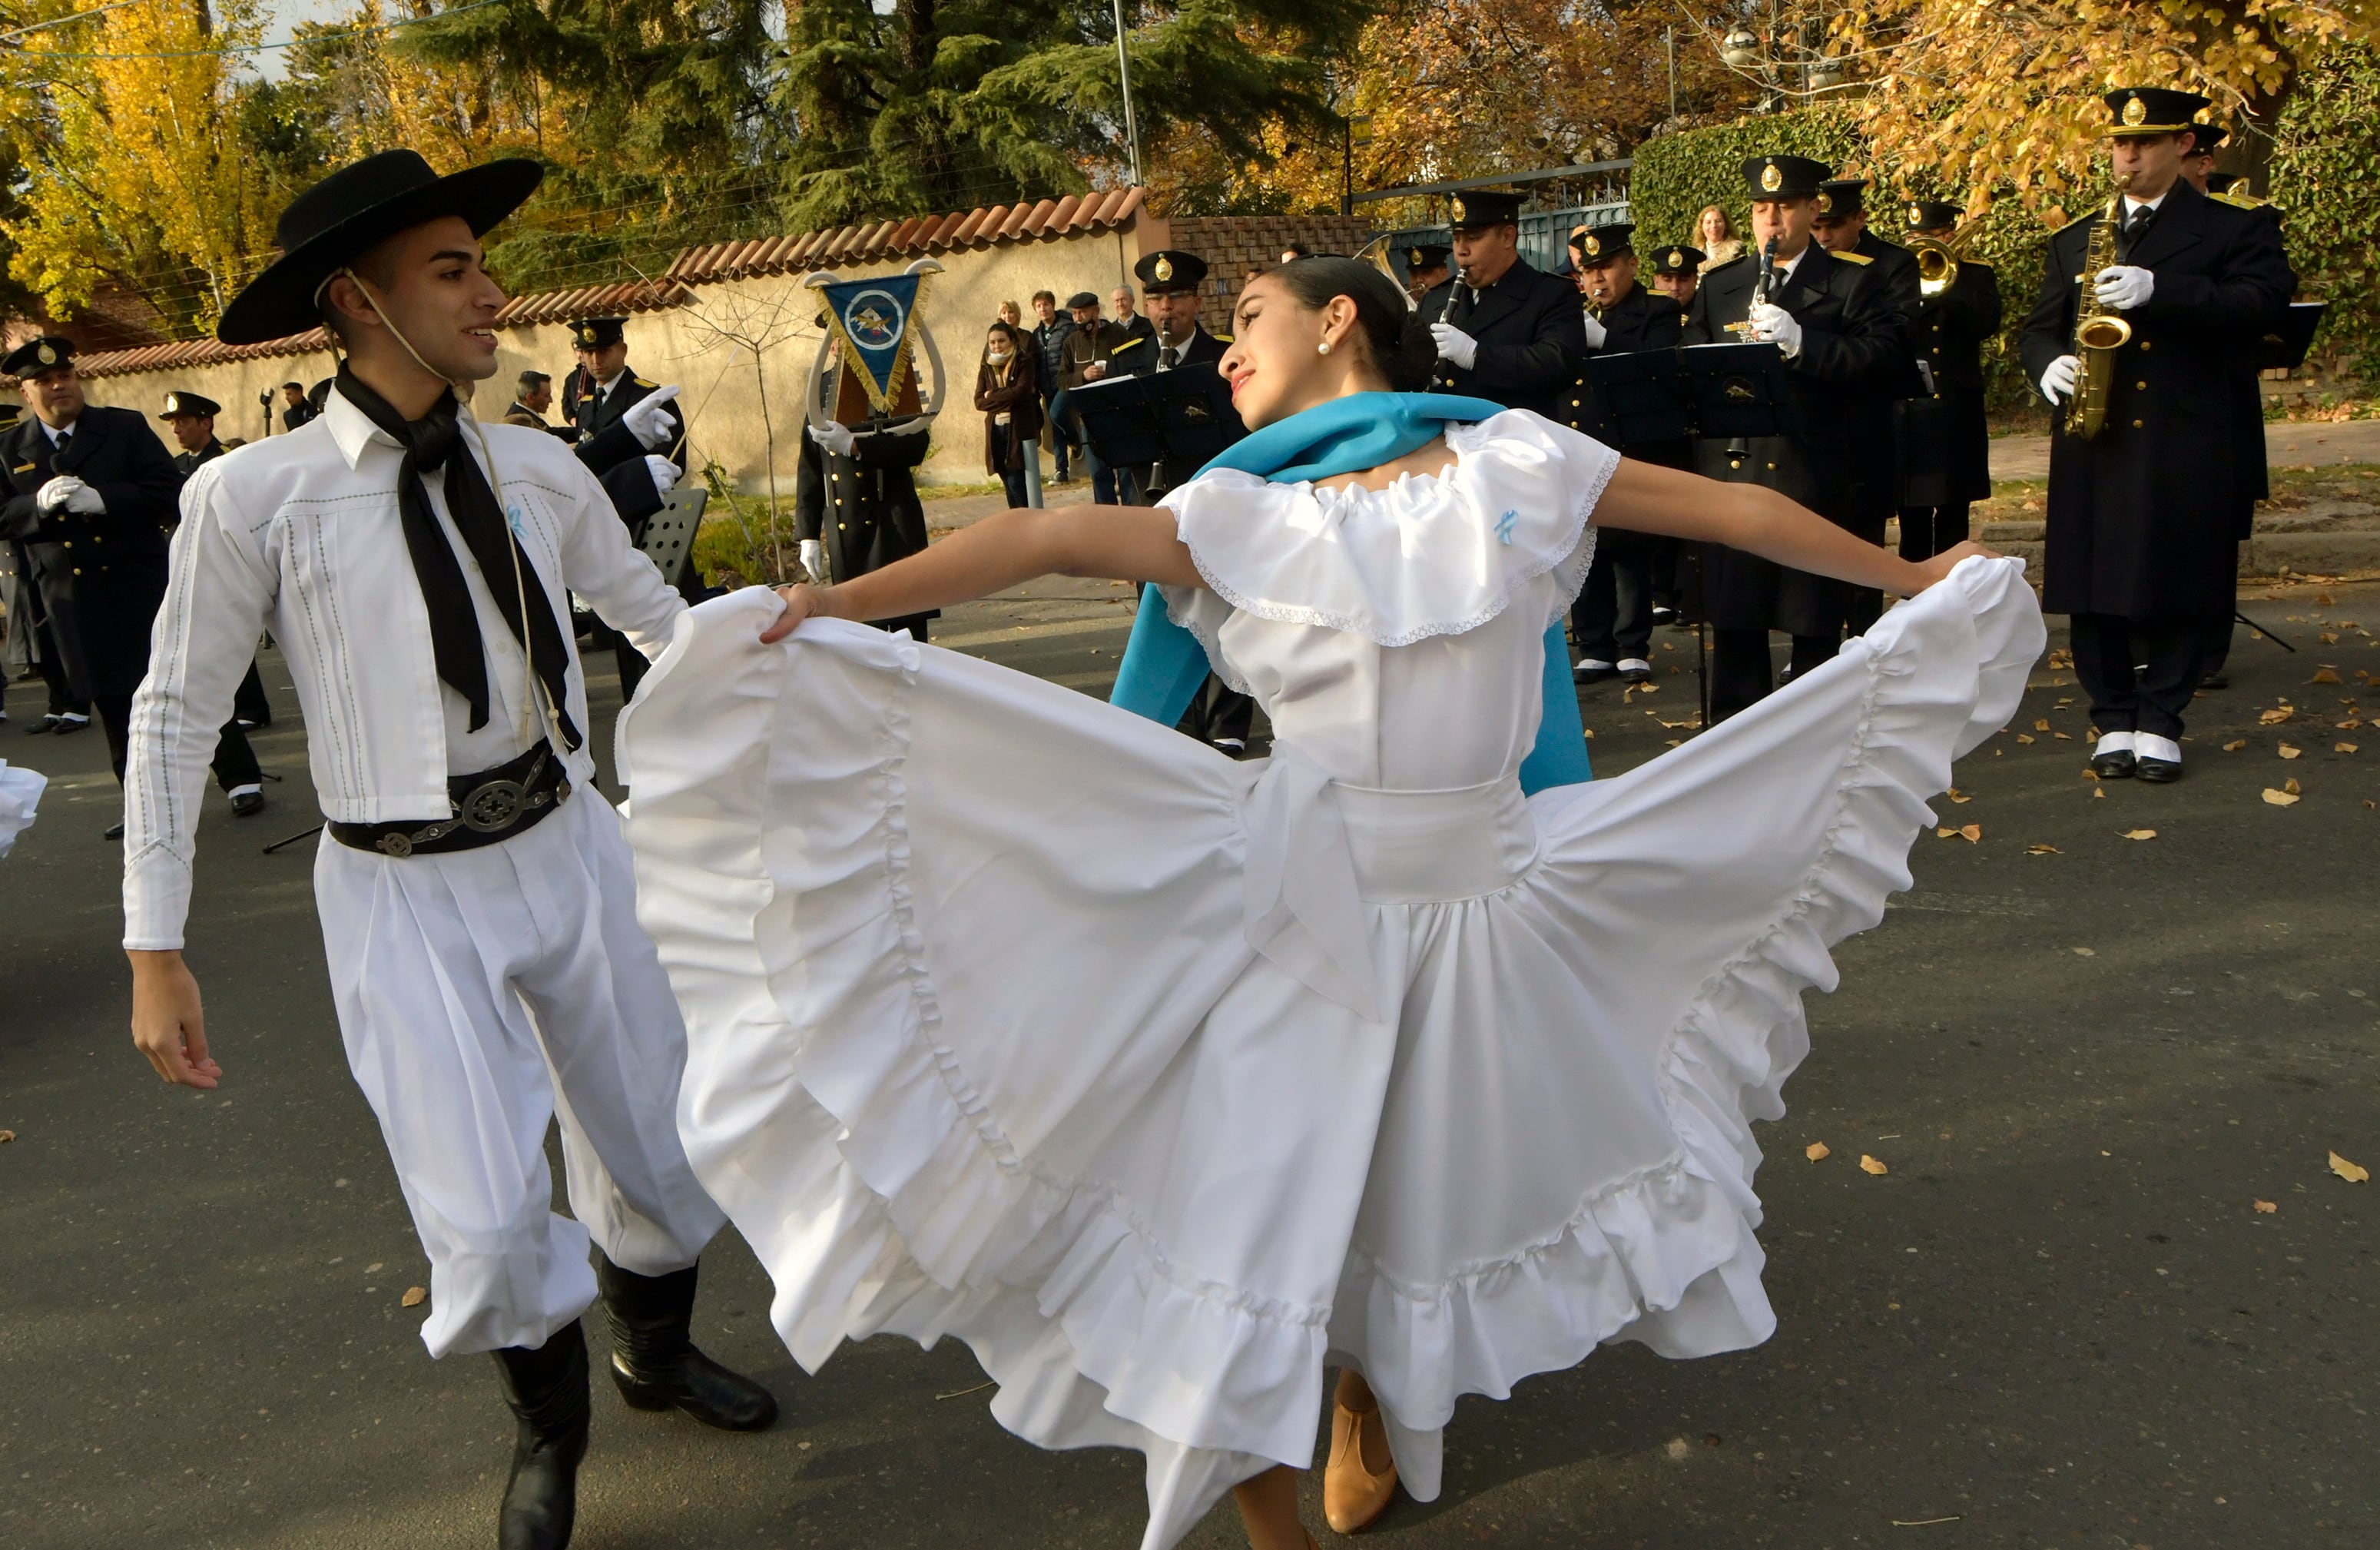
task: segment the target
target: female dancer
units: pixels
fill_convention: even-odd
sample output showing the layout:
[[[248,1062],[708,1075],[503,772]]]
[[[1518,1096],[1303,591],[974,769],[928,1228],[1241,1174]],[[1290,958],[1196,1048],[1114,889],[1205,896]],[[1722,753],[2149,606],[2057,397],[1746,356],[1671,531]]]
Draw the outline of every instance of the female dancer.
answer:
[[[1751,1118],[1781,1115],[1776,1092],[1806,1047],[1798,992],[1834,981],[1826,945],[1876,922],[1951,761],[2010,713],[2043,631],[2019,565],[1967,547],[1916,566],[1764,491],[1638,464],[1525,411],[1389,390],[1425,380],[1431,348],[1392,286],[1362,263],[1312,258],[1252,283],[1223,369],[1253,434],[1156,509],[1009,511],[850,583],[734,594],[695,611],[623,725],[644,920],[672,972],[690,1031],[680,1124],[696,1170],[771,1271],[779,1332],[813,1370],[846,1337],[960,1335],[1001,1386],[994,1416],[1038,1445],[1136,1446],[1148,1457],[1150,1550],[1170,1545],[1233,1485],[1255,1550],[1304,1550],[1292,1471],[1309,1460],[1326,1361],[1343,1366],[1325,1510],[1342,1528],[1369,1520],[1399,1479],[1422,1500],[1439,1490],[1440,1432],[1461,1393],[1495,1395],[1623,1337],[1682,1357],[1756,1345],[1775,1324],[1760,1286]],[[1720,543],[1913,598],[1794,688],[1629,775],[1523,796],[1514,773],[1536,728],[1543,633],[1575,596],[1592,555],[1590,521]],[[1148,580],[1275,724],[1273,758],[1241,765],[1152,724],[1014,672],[844,622],[928,611],[1050,572]]]

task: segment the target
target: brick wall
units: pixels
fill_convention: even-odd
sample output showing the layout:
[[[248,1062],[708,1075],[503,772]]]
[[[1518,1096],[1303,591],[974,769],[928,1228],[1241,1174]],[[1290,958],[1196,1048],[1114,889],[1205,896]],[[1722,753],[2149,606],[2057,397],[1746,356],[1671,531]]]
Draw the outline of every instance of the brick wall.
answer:
[[[1296,241],[1319,253],[1352,255],[1378,234],[1379,229],[1366,216],[1315,215],[1175,217],[1166,221],[1161,241],[1157,232],[1143,230],[1142,250],[1163,247],[1197,253],[1210,264],[1210,275],[1202,289],[1202,320],[1210,331],[1229,333],[1229,318],[1248,271],[1276,268],[1284,246]],[[1145,219],[1144,228],[1158,224]]]

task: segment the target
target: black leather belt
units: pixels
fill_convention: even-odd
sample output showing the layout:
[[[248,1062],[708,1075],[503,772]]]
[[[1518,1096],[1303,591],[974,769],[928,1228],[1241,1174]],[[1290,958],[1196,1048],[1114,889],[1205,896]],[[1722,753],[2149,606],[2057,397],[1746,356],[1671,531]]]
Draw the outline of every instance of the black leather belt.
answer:
[[[540,741],[536,747],[503,765],[480,773],[449,777],[450,818],[425,824],[416,820],[371,824],[333,822],[326,826],[331,837],[347,846],[396,858],[461,851],[502,842],[531,827],[560,807],[572,789],[565,767],[547,742]]]

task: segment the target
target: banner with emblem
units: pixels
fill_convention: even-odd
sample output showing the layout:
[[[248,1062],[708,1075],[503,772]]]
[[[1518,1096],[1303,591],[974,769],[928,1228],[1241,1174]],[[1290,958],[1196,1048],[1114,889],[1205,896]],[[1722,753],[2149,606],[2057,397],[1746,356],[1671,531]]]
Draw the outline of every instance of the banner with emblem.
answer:
[[[912,366],[914,338],[910,325],[919,300],[925,275],[919,274],[828,283],[819,287],[825,301],[829,324],[843,360],[864,388],[873,412],[887,414]]]

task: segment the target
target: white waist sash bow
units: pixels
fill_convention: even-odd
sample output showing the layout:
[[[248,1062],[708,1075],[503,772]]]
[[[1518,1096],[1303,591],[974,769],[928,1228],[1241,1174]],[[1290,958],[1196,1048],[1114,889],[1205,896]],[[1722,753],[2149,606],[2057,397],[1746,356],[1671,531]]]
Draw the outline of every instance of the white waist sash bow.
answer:
[[[1245,929],[1250,946],[1312,989],[1377,1022],[1390,1002],[1371,949],[1370,906],[1453,902],[1498,892],[1524,875],[1540,853],[1537,830],[1515,775],[1470,787],[1432,790],[1391,790],[1341,783],[1291,749],[1279,747],[1257,777],[1242,812],[1247,838]]]

